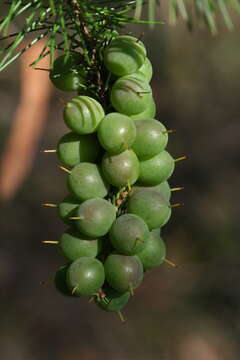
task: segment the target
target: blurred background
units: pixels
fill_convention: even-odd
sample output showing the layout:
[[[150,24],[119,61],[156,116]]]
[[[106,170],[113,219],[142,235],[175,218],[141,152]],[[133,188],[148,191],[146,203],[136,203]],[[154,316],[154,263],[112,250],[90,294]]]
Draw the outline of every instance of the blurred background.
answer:
[[[66,175],[56,168],[56,155],[39,153],[43,149],[54,149],[59,138],[66,130],[62,118],[63,101],[74,95],[52,89],[46,121],[43,129],[39,128],[40,140],[24,158],[28,164],[34,156],[33,166],[21,186],[13,197],[2,194],[0,224],[1,230],[0,253],[0,299],[1,303],[0,340],[0,359],[5,360],[93,360],[97,359],[132,360],[239,360],[240,318],[240,289],[239,285],[240,267],[239,255],[240,251],[239,233],[240,137],[240,32],[237,24],[234,32],[229,32],[220,24],[220,35],[212,37],[206,29],[195,28],[191,34],[181,22],[175,27],[160,25],[151,30],[146,26],[132,26],[123,32],[131,31],[138,36],[144,32],[143,39],[154,68],[152,85],[158,109],[157,117],[169,129],[178,130],[170,136],[168,150],[175,157],[187,155],[188,161],[178,163],[170,182],[172,186],[185,186],[185,190],[173,194],[173,202],[184,202],[185,206],[174,209],[172,218],[162,232],[167,246],[167,257],[180,265],[176,270],[165,264],[147,273],[143,283],[124,311],[126,322],[122,324],[115,314],[103,312],[85,299],[70,299],[61,295],[56,291],[52,282],[56,268],[64,262],[54,246],[40,244],[44,240],[57,240],[65,227],[57,218],[55,209],[40,207],[41,202],[60,202],[66,194]],[[18,61],[0,74],[0,145],[2,154],[8,143],[8,137],[20,97],[20,62]],[[21,155],[16,152],[13,162],[9,161],[8,165],[17,178],[24,166]],[[31,134],[18,139],[24,144],[31,139]],[[32,99],[25,99],[25,107],[31,107]],[[5,172],[2,167],[2,180]],[[161,19],[166,18],[163,11]]]

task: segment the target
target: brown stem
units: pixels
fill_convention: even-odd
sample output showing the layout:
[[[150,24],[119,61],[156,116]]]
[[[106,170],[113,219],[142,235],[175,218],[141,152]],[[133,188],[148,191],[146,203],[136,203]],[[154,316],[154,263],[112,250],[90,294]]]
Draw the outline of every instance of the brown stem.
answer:
[[[97,91],[101,93],[102,95],[104,92],[104,86],[99,69],[97,58],[97,52],[95,47],[94,40],[86,24],[82,15],[82,10],[77,0],[70,0],[74,10],[75,16],[79,22],[80,27],[84,38],[85,43],[87,48],[89,48],[91,55],[91,62],[89,65],[92,69],[93,76],[96,77],[96,82],[98,85]]]

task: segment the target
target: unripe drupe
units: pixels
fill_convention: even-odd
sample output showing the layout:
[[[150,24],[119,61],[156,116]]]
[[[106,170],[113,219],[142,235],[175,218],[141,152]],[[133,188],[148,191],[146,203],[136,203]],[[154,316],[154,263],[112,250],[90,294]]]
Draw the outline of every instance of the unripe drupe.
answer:
[[[139,176],[139,162],[137,157],[135,153],[131,150],[127,150],[119,154],[113,155],[106,153],[105,154],[102,161],[102,169],[105,176],[108,182],[114,186],[118,187],[122,187],[128,184],[134,184],[137,180]]]
[[[172,174],[174,170],[175,164],[174,160],[168,152],[164,150],[158,154],[148,159],[140,161],[140,171],[139,182],[144,185],[151,186],[157,185],[167,180]]]
[[[151,88],[148,83],[141,80],[139,78],[132,75],[128,75],[117,80],[112,88],[111,95],[111,100],[112,104],[117,111],[127,115],[133,115],[138,114],[146,110],[150,101],[152,97],[152,92]]]
[[[130,256],[114,254],[110,254],[107,258],[104,265],[106,279],[110,286],[117,291],[123,293],[127,291],[131,291],[139,286],[143,279],[143,268],[142,264],[140,260],[137,256]]]
[[[165,245],[163,241],[160,237],[160,236],[155,233],[151,232],[149,238],[145,247],[142,251],[137,254],[143,265],[144,270],[147,270],[152,268],[158,266],[163,263],[166,256],[166,250]]]
[[[104,52],[104,63],[107,69],[112,73],[118,76],[122,76],[134,73],[144,64],[146,56],[146,50],[144,46],[138,39],[131,36],[127,36],[121,35],[112,40],[109,45]]]
[[[76,165],[81,162],[96,162],[99,157],[100,157],[101,153],[101,148],[97,138],[95,134],[89,135],[79,135],[71,132],[64,135],[59,141],[57,147],[57,153],[59,161],[63,164],[70,167],[74,167]]]
[[[137,131],[135,140],[132,147],[139,159],[146,159],[152,157],[156,155],[164,150],[167,144],[168,140],[168,135],[166,129],[164,125],[158,121],[154,119],[147,119],[143,120],[135,121]]]
[[[87,236],[80,233],[74,229],[69,229],[63,233],[58,244],[60,248],[62,253],[68,261],[72,261],[78,258],[83,257],[96,257],[101,250],[101,239],[92,239]]]
[[[104,117],[99,126],[98,131],[98,137],[101,144],[103,148],[107,151],[112,154],[118,154],[131,147],[136,137],[136,127],[134,121],[129,117],[125,115],[118,113],[110,113]]]
[[[102,198],[106,196],[108,191],[108,185],[101,173],[100,168],[96,164],[88,163],[80,163],[73,168],[68,177],[68,182],[69,190],[74,194],[76,198],[82,201],[98,197]]]
[[[67,271],[67,284],[72,294],[79,296],[83,295],[92,296],[100,289],[104,282],[105,276],[104,272],[104,268],[102,264],[99,260],[92,258],[86,257],[82,257],[84,258],[79,258],[72,262]]]
[[[98,198],[94,198],[96,199],[91,199],[84,202],[80,205],[76,212],[76,218],[80,218],[75,220],[76,228],[84,234],[93,238],[100,237],[106,235],[111,228],[112,224],[116,217],[116,210],[114,206],[108,201],[104,199]]]
[[[142,218],[133,214],[124,214],[116,219],[113,224],[110,231],[110,236],[111,242],[113,246],[119,253],[127,255],[132,255],[136,254],[144,248],[146,244],[149,234],[148,228],[146,224],[142,219]]]
[[[90,134],[96,131],[98,126],[100,122],[103,118],[105,114],[103,109],[100,103],[94,99],[90,97],[86,96],[76,96],[70,101],[65,105],[64,114],[64,120],[67,126],[74,132],[78,134]]]

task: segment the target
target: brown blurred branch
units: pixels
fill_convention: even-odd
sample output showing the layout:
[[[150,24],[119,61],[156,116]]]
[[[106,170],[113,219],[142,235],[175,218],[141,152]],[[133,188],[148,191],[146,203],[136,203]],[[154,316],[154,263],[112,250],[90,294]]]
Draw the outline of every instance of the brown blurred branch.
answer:
[[[8,200],[13,197],[30,171],[32,164],[47,116],[48,108],[48,104],[51,92],[51,85],[48,77],[48,73],[43,71],[36,71],[28,65],[35,60],[44,45],[44,41],[41,41],[31,48],[20,59],[21,82],[20,91],[20,99],[13,119],[13,123],[1,158],[0,167],[0,200]],[[42,68],[49,66],[49,60],[47,56],[39,62]]]

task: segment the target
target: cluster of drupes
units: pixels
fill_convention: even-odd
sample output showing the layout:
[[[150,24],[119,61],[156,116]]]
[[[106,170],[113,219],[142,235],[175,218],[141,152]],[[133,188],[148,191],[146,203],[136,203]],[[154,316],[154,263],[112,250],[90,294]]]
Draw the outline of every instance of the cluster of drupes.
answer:
[[[75,297],[90,296],[99,307],[107,311],[119,311],[125,306],[133,292],[141,283],[146,271],[163,263],[165,259],[165,245],[160,236],[161,229],[169,220],[171,213],[170,197],[171,190],[167,181],[174,171],[175,160],[165,149],[168,142],[168,132],[163,124],[155,119],[156,109],[149,83],[152,76],[152,66],[146,55],[146,49],[142,42],[131,36],[117,36],[109,42],[102,54],[103,66],[111,79],[107,95],[107,106],[100,103],[95,97],[84,94],[84,87],[86,82],[84,70],[78,62],[78,55],[73,54],[68,57],[62,56],[55,60],[50,77],[55,86],[63,90],[77,90],[79,94],[66,103],[63,116],[66,125],[71,130],[60,139],[56,150],[59,160],[68,174],[67,182],[70,195],[57,205],[60,218],[70,226],[59,239],[58,245],[67,262],[57,272],[55,278],[56,287],[64,294]]]

